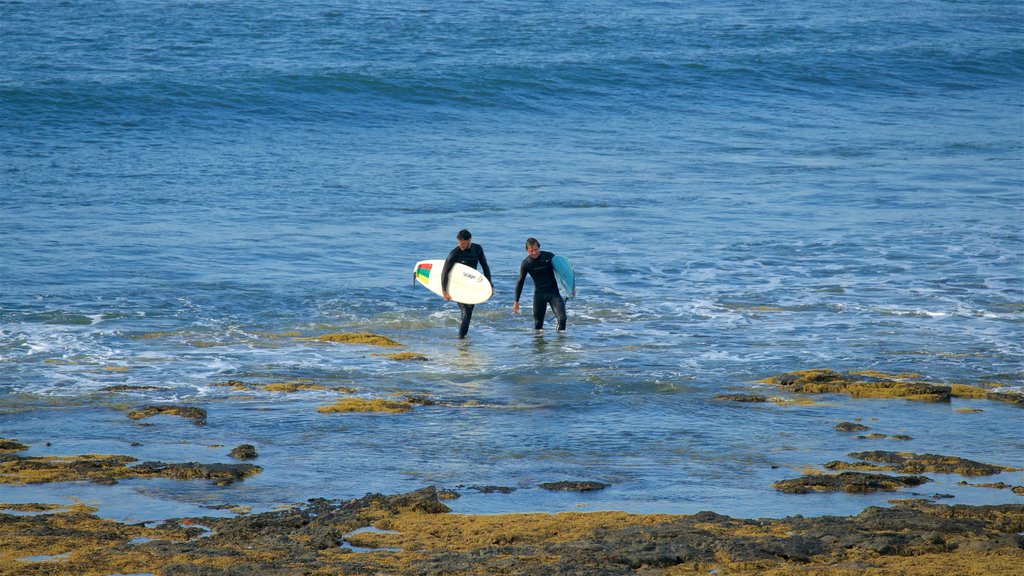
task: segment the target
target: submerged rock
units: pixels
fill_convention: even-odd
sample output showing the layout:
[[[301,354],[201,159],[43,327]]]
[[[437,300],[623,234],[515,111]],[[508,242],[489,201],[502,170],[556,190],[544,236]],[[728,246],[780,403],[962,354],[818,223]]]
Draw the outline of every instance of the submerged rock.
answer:
[[[720,394],[715,396],[716,400],[732,401],[737,402],[760,403],[768,402],[769,400],[768,396],[748,394]]]
[[[580,492],[600,490],[607,488],[610,485],[599,482],[593,481],[561,481],[550,483],[540,483],[539,487],[546,490],[555,491],[576,491]]]
[[[843,422],[834,426],[835,430],[843,432],[849,432],[864,431],[869,430],[869,427],[862,424],[851,422]]]

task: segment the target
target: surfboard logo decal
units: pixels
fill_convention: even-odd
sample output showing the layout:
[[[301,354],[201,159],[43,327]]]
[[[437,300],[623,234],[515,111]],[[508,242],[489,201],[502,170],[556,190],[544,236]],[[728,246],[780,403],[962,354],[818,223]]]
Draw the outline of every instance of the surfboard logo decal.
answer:
[[[416,276],[421,282],[426,283],[429,279],[432,268],[432,264],[425,263],[418,266],[416,270]]]

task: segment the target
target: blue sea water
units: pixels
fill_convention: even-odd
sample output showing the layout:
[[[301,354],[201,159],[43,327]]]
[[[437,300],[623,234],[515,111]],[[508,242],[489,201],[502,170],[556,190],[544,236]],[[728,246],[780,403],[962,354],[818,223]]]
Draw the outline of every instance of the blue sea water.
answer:
[[[86,499],[110,517],[150,520],[229,502],[264,509],[313,497],[344,498],[436,485],[464,492],[451,506],[465,512],[600,509],[686,513],[707,510],[747,517],[854,513],[894,495],[783,495],[770,484],[859,450],[882,449],[955,455],[1008,466],[1024,466],[1024,412],[1008,404],[959,400],[946,404],[825,397],[816,405],[742,405],[713,400],[721,392],[779,393],[757,381],[784,371],[813,368],[917,373],[929,381],[1024,391],[1024,6],[1014,1],[556,2],[38,1],[0,3],[0,435],[32,445],[27,454],[127,453],[142,460],[223,462],[240,442],[256,445],[264,472],[230,488],[172,481],[124,481],[112,487],[72,483],[0,488],[0,502]],[[445,256],[464,226],[487,252],[497,293],[477,309],[468,340],[457,341],[458,308],[411,284],[413,262]],[[575,263],[579,287],[565,334],[532,331],[529,281],[519,316],[510,307],[526,237]],[[321,414],[338,392],[244,392],[218,385],[230,380],[259,384],[294,381],[352,388],[364,399],[416,393],[438,403],[403,414]],[[311,342],[301,337],[367,330],[393,338],[428,362],[395,362],[371,347]],[[958,486],[959,476],[933,475],[917,494],[951,493],[957,503],[1020,502],[1010,491]],[[207,408],[206,427],[167,416],[133,424],[125,409],[170,402]],[[913,441],[865,440],[833,431],[835,423],[858,418],[878,433],[910,435]],[[605,481],[609,489],[587,494],[549,493],[536,485],[566,479]],[[515,486],[512,494],[479,494],[475,485]],[[160,388],[119,394],[101,391],[118,384]],[[1024,485],[1020,472],[991,479]]]

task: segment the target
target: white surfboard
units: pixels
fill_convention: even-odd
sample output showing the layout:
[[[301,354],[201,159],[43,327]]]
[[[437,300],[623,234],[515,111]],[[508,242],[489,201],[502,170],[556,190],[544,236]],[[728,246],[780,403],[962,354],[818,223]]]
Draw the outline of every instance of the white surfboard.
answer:
[[[481,272],[462,264],[457,263],[452,266],[449,276],[448,290],[452,300],[464,304],[479,304],[489,299],[493,293],[492,285]],[[416,281],[437,295],[443,297],[442,284],[442,274],[445,261],[438,259],[418,261],[414,268],[414,277]]]
[[[576,288],[574,271],[572,266],[568,259],[562,256],[555,255],[552,259],[552,264],[554,272],[563,300],[567,300],[573,297]]]

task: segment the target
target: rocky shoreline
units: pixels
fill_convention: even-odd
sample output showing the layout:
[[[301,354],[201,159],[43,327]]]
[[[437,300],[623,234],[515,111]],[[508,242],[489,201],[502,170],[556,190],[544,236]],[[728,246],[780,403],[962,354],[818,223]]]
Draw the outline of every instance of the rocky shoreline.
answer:
[[[108,575],[121,574],[278,576],[295,574],[538,575],[753,575],[936,574],[1019,575],[1024,562],[1024,504],[973,506],[936,503],[949,495],[936,494],[928,499],[894,499],[888,507],[869,506],[857,515],[766,519],[739,519],[710,512],[685,515],[579,512],[482,515],[455,514],[443,502],[460,497],[459,489],[508,494],[517,488],[498,486],[460,486],[455,489],[424,488],[410,493],[387,496],[376,494],[345,501],[316,498],[301,505],[251,515],[247,506],[233,506],[234,517],[187,517],[155,523],[129,524],[101,518],[86,504],[0,504],[0,574]],[[264,471],[251,463],[141,462],[128,455],[19,455],[30,447],[15,439],[0,438],[0,485],[63,482],[117,483],[121,479],[165,478],[229,486]],[[926,474],[954,474],[973,479],[1022,469],[951,456],[904,451],[866,450],[847,453],[852,462],[834,460],[772,485],[779,492],[802,494],[825,492],[894,492],[932,482]],[[978,399],[1024,406],[1019,394],[1005,394],[968,386],[945,386],[923,382],[915,376],[815,370],[783,374],[760,383],[776,386],[788,396],[778,398],[748,393],[719,395],[718,400],[745,403],[806,401],[802,397],[819,394],[948,403],[951,397]],[[438,402],[429,398],[406,395],[400,399],[344,397],[317,410],[323,414],[346,412],[402,412]],[[197,426],[206,426],[206,409],[183,405],[142,405],[125,411],[132,423],[155,416],[184,418]],[[538,489],[586,492],[607,488],[605,483],[583,480],[539,483]],[[266,389],[284,393],[307,389],[330,389],[345,395],[354,391],[303,382],[265,385]],[[234,460],[258,460],[257,447],[245,443],[227,453]],[[959,483],[1024,495],[1024,487],[998,482]],[[871,430],[861,422],[839,422],[831,433],[848,434]],[[910,441],[910,436],[873,433],[856,438]],[[231,380],[223,385],[244,391],[254,385]]]
[[[5,505],[0,517],[0,542],[6,552],[0,560],[0,572],[12,575],[46,574],[63,575],[158,574],[165,576],[223,575],[274,576],[289,574],[562,575],[815,574],[958,574],[1015,575],[1024,563],[1024,505],[975,506],[945,505],[918,500],[894,500],[891,508],[871,507],[852,517],[737,519],[709,512],[686,515],[640,515],[612,512],[541,514],[453,515],[432,486],[411,493],[389,496],[374,494],[348,501],[313,499],[301,507],[229,518],[181,518],[152,527],[100,519],[82,504],[55,511],[51,505]]]

